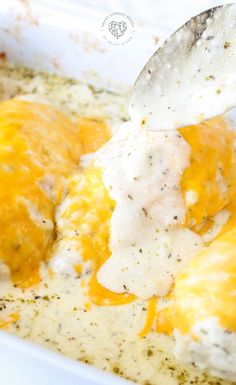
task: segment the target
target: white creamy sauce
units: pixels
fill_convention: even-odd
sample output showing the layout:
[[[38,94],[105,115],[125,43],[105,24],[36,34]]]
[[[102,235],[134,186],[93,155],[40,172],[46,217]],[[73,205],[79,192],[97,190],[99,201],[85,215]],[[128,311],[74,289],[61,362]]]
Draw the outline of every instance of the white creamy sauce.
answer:
[[[111,196],[117,203],[111,219],[110,242],[110,248],[112,255],[104,265],[99,270],[97,276],[100,283],[107,288],[115,292],[130,292],[142,298],[148,298],[154,295],[163,295],[167,294],[176,276],[203,245],[201,237],[192,231],[182,227],[185,217],[185,209],[180,187],[180,179],[184,169],[188,166],[190,149],[188,144],[178,132],[146,132],[130,122],[123,124],[118,134],[97,152],[97,157],[95,164],[103,169],[103,181]]]
[[[106,307],[92,305],[90,309],[86,309],[85,303],[89,300],[86,294],[86,286],[82,287],[80,279],[71,276],[55,275],[51,279],[43,268],[41,272],[43,280],[38,286],[25,290],[12,287],[9,283],[1,282],[0,289],[0,321],[15,313],[20,314],[20,319],[9,326],[8,331],[12,333],[77,360],[83,361],[103,370],[112,372],[144,385],[219,385],[218,379],[209,378],[195,369],[188,370],[182,364],[177,362],[173,354],[173,339],[165,335],[154,332],[150,333],[143,339],[137,335],[144,325],[147,309],[145,301],[137,300],[127,305]],[[221,382],[220,385],[229,385]]]

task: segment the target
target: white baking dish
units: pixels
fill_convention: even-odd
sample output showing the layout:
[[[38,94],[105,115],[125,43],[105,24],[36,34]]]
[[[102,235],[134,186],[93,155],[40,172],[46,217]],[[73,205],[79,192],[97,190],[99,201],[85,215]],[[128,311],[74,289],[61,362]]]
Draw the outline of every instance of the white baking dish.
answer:
[[[135,33],[132,40],[127,44],[116,47],[112,46],[102,37],[101,26],[104,19],[109,13],[105,10],[90,8],[83,6],[77,1],[71,1],[21,0],[9,0],[1,2],[0,13],[0,52],[6,53],[8,60],[15,64],[58,73],[80,79],[84,79],[92,83],[123,90],[131,85],[148,57],[154,52],[160,42],[167,36],[168,32],[134,20],[135,27]],[[70,385],[123,384],[127,382],[119,378],[102,372],[91,367],[74,361],[12,336],[4,332],[0,332],[0,384],[5,385]]]

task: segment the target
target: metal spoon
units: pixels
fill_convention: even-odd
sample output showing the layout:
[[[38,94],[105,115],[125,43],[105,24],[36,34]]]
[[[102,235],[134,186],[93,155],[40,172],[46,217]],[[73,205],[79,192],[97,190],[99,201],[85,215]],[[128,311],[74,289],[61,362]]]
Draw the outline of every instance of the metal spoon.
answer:
[[[163,46],[156,51],[142,70],[135,83],[131,92],[129,105],[131,120],[149,130],[169,130],[191,124],[195,124],[212,117],[223,113],[236,105],[236,3],[213,8],[196,16],[191,19],[166,40]]]

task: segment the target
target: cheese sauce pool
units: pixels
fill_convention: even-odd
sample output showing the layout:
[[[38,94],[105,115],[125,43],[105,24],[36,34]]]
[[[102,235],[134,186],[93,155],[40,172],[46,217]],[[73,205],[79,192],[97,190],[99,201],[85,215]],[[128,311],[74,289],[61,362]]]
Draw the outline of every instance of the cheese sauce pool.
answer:
[[[147,302],[143,300],[137,300],[127,305],[105,307],[92,305],[88,302],[87,285],[91,272],[83,279],[71,276],[60,276],[52,275],[42,264],[41,269],[42,280],[40,284],[24,291],[14,287],[2,274],[0,284],[0,325],[11,333],[40,344],[75,359],[80,360],[104,370],[110,371],[121,376],[146,385],[202,384],[225,385],[230,383],[201,374],[193,367],[187,368],[176,362],[172,352],[173,348],[173,340],[165,335],[152,332],[142,339],[137,335],[143,327],[147,312]],[[116,128],[122,121],[127,120],[126,104],[127,100],[126,96],[112,94],[102,90],[96,90],[87,84],[46,74],[37,73],[24,69],[14,69],[4,64],[0,69],[0,87],[2,100],[17,95],[29,95],[48,100],[73,119],[77,119],[78,114],[103,117],[111,125]]]

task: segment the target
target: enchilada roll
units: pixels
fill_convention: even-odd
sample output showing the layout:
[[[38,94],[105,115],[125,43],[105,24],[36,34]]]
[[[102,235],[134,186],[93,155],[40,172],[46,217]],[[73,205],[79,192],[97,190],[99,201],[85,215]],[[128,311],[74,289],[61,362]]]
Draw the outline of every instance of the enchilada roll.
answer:
[[[0,260],[11,274],[14,283],[25,287],[39,281],[39,265],[41,261],[46,260],[49,256],[50,248],[55,236],[54,221],[55,208],[63,198],[65,187],[65,179],[68,173],[72,171],[79,162],[80,152],[80,143],[77,128],[62,114],[50,105],[15,99],[0,103],[0,225],[1,229],[0,238]]]
[[[236,382],[236,370],[235,366],[236,358],[236,260],[235,256],[236,238],[236,229],[234,226],[232,229],[224,233],[207,247],[200,251],[192,260],[188,268],[183,271],[177,279],[174,294],[175,299],[172,311],[172,316],[175,340],[176,340],[175,353],[178,359],[193,365],[213,375]]]

